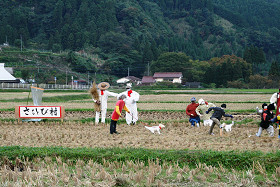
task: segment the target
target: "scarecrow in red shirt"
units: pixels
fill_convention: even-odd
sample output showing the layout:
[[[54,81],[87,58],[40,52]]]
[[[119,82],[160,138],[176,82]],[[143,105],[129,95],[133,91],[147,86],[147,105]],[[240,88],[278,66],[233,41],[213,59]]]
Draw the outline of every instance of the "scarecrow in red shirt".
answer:
[[[196,127],[195,126],[196,123],[197,127],[199,127],[200,119],[201,118],[197,115],[196,110],[196,109],[199,105],[200,104],[196,103],[196,99],[197,98],[193,97],[191,99],[191,104],[188,105],[186,109],[186,113],[190,118],[189,117],[189,122],[190,122],[192,127]]]
[[[127,113],[131,113],[130,112],[127,108],[125,104],[124,100],[126,97],[127,96],[123,94],[118,97],[118,99],[119,99],[116,104],[115,108],[112,114],[110,128],[110,134],[120,134],[116,131],[116,127],[119,117],[121,117],[121,113],[123,108]]]

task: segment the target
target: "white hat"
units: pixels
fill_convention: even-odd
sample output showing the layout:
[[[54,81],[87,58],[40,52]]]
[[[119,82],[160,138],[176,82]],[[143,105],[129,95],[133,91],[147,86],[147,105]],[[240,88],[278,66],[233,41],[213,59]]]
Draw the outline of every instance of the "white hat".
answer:
[[[127,90],[127,88],[131,88],[132,86],[132,84],[131,83],[127,83],[126,88]]]
[[[202,98],[198,100],[199,105],[201,105],[205,104],[205,102]]]

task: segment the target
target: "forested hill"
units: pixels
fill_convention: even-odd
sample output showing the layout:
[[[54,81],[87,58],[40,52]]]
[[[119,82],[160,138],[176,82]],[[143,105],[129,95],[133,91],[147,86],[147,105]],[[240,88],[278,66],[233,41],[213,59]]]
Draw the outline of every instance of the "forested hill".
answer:
[[[14,0],[0,0],[0,44],[7,40],[11,45],[20,46],[21,37],[25,47],[56,51],[71,50],[77,51],[90,48],[104,60],[104,65],[110,73],[119,76],[126,75],[126,70],[129,66],[132,74],[140,77],[147,69],[147,65],[158,57],[162,52],[182,52],[196,60],[208,60],[213,57],[218,57],[228,54],[234,54],[241,58],[246,47],[254,46],[264,51],[268,61],[279,59],[280,49],[280,0],[149,0],[30,0],[26,1]]]

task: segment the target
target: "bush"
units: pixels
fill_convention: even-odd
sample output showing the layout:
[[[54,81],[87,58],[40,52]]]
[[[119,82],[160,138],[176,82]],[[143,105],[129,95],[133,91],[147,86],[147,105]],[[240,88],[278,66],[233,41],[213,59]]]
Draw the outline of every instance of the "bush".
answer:
[[[179,83],[174,83],[166,81],[162,81],[164,82],[158,82],[152,87],[161,88],[180,88],[183,86]]]
[[[258,89],[270,88],[274,88],[278,87],[278,83],[276,83],[273,81],[269,79],[267,78],[269,77],[262,76],[258,74],[256,75],[251,75],[249,78],[249,82],[248,86],[249,88]]]
[[[244,88],[248,88],[248,87],[244,82],[240,80],[235,80],[237,81],[228,81],[227,85],[228,85],[229,88],[240,88],[238,89]]]

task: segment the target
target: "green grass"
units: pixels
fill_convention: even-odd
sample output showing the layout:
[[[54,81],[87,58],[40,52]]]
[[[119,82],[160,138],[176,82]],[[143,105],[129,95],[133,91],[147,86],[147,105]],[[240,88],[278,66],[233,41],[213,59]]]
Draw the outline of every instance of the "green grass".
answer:
[[[160,94],[210,94],[272,94],[279,91],[276,89],[244,89],[224,88],[217,88],[209,90],[210,89],[187,89],[183,88],[171,89],[155,89],[151,87],[146,89],[137,88],[133,89],[136,91],[140,94],[153,94],[151,95]],[[88,90],[71,90],[73,89],[65,90],[61,90],[45,89],[44,93],[45,92],[88,92]],[[0,92],[26,92],[26,89],[0,89]],[[110,89],[110,91],[113,91],[122,92],[125,90],[121,88],[119,89]],[[180,92],[176,92],[176,90],[180,90]],[[203,92],[200,92],[204,90],[208,90]],[[172,89],[173,90],[175,91],[173,93]],[[197,90],[197,92],[195,91],[193,90]]]
[[[64,160],[73,160],[74,162],[79,159],[86,161],[91,159],[95,162],[102,163],[103,159],[111,162],[116,161],[124,162],[132,160],[133,161],[142,161],[147,165],[150,160],[156,161],[158,159],[160,163],[164,162],[171,163],[177,163],[181,166],[187,165],[192,168],[194,168],[200,163],[204,163],[215,167],[219,167],[219,164],[228,169],[232,169],[246,171],[253,168],[253,163],[259,162],[264,165],[267,172],[274,172],[276,167],[280,167],[280,151],[265,153],[258,151],[222,151],[200,150],[159,150],[139,148],[76,148],[54,147],[31,147],[10,146],[6,147],[0,147],[0,157],[6,157],[11,160],[15,160],[17,157],[20,158],[27,157],[31,160],[39,157],[43,158],[47,156],[54,159],[59,156]]]

